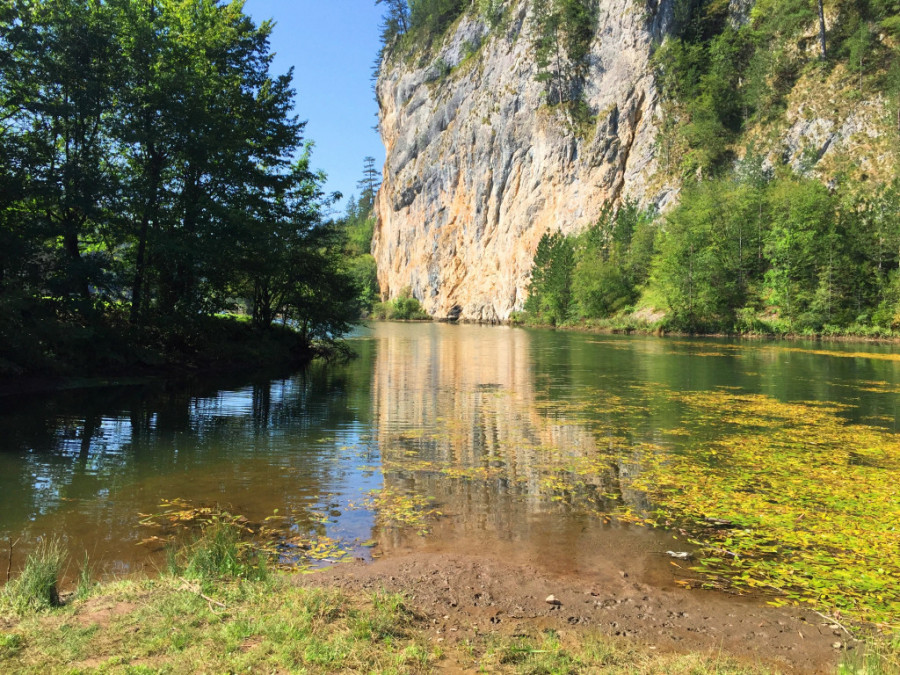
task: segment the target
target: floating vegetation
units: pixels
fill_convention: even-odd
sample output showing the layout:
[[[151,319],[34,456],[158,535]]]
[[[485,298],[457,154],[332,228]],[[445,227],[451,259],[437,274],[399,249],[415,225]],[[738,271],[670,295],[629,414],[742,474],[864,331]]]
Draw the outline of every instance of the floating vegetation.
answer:
[[[842,358],[855,358],[898,362],[900,359],[900,354],[896,353],[866,352],[848,352],[833,350],[810,349],[791,347],[784,347],[780,346],[776,348],[780,352],[790,352]]]
[[[701,548],[695,570],[703,574],[709,585],[767,591],[780,597],[772,602],[807,602],[857,618],[885,624],[896,624],[900,615],[900,449],[900,437],[871,427],[849,424],[839,416],[843,405],[784,403],[763,395],[738,394],[722,390],[670,394],[687,406],[695,435],[703,440],[645,455],[639,474],[629,486],[646,492],[657,505],[653,523],[670,526],[674,522],[691,525]],[[734,524],[727,528],[709,526],[710,518]]]
[[[734,387],[682,392],[655,383],[618,381],[608,390],[578,386],[565,397],[527,402],[529,415],[514,407],[505,434],[474,440],[479,430],[453,416],[439,419],[434,427],[405,437],[418,436],[418,442],[385,451],[384,474],[408,477],[418,474],[457,481],[504,481],[507,489],[574,511],[616,516],[621,521],[686,530],[697,549],[692,563],[681,563],[690,584],[770,595],[773,603],[810,603],[820,610],[893,627],[900,619],[900,437],[881,428],[850,422],[856,406],[834,402],[787,402]],[[429,510],[423,499],[388,491],[379,503],[371,502],[384,522],[426,529],[412,518]],[[888,391],[890,384],[873,380],[859,384]],[[495,415],[506,414],[498,401]],[[392,447],[394,439],[386,437],[385,447]]]
[[[159,512],[152,514],[140,514],[140,526],[154,530],[154,534],[146,537],[139,543],[158,550],[169,547],[209,530],[224,526],[237,533],[238,539],[235,546],[244,555],[252,553],[267,559],[269,563],[279,567],[305,569],[327,563],[339,562],[351,555],[340,542],[328,536],[322,531],[327,516],[312,514],[313,525],[308,532],[298,533],[296,524],[276,511],[261,522],[255,523],[240,515],[234,515],[218,506],[197,506],[184,499],[174,499],[161,502]]]
[[[433,506],[433,499],[414,494],[403,493],[394,489],[385,487],[379,490],[370,491],[367,498],[359,503],[351,504],[349,508],[365,508],[375,512],[380,525],[415,529],[421,535],[427,534],[430,529],[428,525],[429,521],[444,515]]]

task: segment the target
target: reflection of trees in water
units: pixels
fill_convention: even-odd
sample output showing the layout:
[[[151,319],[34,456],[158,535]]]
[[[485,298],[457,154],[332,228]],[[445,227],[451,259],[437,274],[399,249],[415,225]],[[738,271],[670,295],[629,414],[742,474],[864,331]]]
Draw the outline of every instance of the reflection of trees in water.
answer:
[[[328,482],[338,466],[326,456],[333,447],[313,442],[341,427],[354,424],[367,416],[367,399],[346,394],[353,387],[367,390],[367,352],[356,362],[343,366],[315,364],[302,373],[275,379],[204,378],[182,383],[156,383],[145,386],[88,389],[62,392],[10,401],[0,414],[0,434],[4,439],[0,455],[0,533],[25,531],[26,540],[46,531],[79,532],[93,540],[121,546],[120,537],[136,538],[134,531],[138,511],[156,506],[161,498],[183,497],[198,500],[227,500],[230,487],[245,496],[254,492],[243,469],[262,475],[259,501],[280,500],[300,513],[320,498],[318,484]]]

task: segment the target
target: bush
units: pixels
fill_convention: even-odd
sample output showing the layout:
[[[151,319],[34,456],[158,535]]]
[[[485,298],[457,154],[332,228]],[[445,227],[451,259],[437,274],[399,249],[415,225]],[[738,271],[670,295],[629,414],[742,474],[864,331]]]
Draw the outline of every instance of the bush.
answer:
[[[431,318],[424,310],[421,306],[420,301],[411,295],[411,290],[407,288],[403,290],[397,298],[389,301],[376,304],[373,310],[373,316],[378,319],[397,320],[430,320]]]

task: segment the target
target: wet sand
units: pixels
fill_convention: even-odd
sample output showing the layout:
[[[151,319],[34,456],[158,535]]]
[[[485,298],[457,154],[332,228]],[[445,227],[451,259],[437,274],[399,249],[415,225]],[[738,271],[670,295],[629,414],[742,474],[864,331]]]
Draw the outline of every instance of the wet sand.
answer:
[[[367,562],[338,565],[310,575],[296,576],[297,585],[334,587],[351,592],[369,593],[383,590],[405,594],[408,605],[432,623],[431,640],[451,644],[491,633],[536,636],[548,628],[558,632],[564,644],[592,633],[638,642],[663,651],[724,653],[742,661],[789,673],[834,673],[842,653],[834,647],[835,642],[851,649],[857,644],[821,616],[801,608],[767,606],[765,599],[733,596],[715,591],[689,590],[648,580],[646,566],[638,559],[629,564],[627,548],[609,557],[605,564],[594,564],[588,574],[574,570],[552,570],[501,548],[488,553],[444,551],[440,545]],[[546,602],[552,594],[560,604]]]

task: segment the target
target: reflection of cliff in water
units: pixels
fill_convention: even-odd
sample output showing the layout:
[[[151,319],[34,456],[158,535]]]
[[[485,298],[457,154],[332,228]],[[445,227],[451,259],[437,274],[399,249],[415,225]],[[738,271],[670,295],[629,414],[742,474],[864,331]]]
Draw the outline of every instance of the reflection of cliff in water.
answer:
[[[432,496],[445,517],[436,526],[443,535],[488,532],[504,540],[528,540],[547,535],[547,518],[555,514],[568,517],[556,520],[557,536],[570,527],[582,532],[584,516],[598,522],[598,515],[626,502],[637,509],[643,509],[642,496],[621,488],[620,475],[634,476],[639,469],[631,452],[627,458],[611,455],[603,445],[612,429],[595,428],[578,410],[578,402],[562,397],[556,400],[538,387],[530,331],[492,327],[432,325],[426,338],[420,326],[380,325],[376,333],[378,343],[373,380],[373,419],[377,420],[378,438],[384,466],[386,488]],[[557,385],[572,374],[561,368],[553,382]]]

